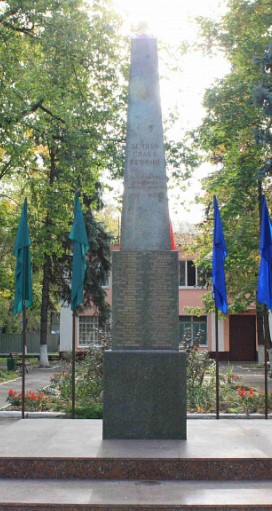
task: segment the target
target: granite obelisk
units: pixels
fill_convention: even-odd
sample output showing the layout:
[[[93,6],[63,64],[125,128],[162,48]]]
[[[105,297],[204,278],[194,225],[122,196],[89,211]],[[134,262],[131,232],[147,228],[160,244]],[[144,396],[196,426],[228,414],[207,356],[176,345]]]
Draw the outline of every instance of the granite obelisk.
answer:
[[[104,404],[103,435],[105,439],[115,438],[124,439],[186,439],[186,355],[178,350],[178,254],[171,249],[165,161],[156,40],[148,35],[132,39],[128,107],[128,114],[123,206],[121,230],[121,250],[113,253],[113,299],[112,322],[112,350],[105,353],[104,368]]]

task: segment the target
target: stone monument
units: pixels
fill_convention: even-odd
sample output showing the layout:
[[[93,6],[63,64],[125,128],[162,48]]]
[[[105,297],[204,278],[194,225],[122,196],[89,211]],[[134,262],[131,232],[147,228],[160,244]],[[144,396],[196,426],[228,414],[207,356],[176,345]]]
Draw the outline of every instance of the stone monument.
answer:
[[[128,106],[128,115],[122,220],[121,229],[121,250],[113,252],[112,268],[113,272],[112,350],[105,353],[104,366],[104,406],[103,439],[186,439],[186,354],[178,350],[178,253],[171,250],[170,229],[160,96],[156,39],[148,36],[142,36],[132,40]]]

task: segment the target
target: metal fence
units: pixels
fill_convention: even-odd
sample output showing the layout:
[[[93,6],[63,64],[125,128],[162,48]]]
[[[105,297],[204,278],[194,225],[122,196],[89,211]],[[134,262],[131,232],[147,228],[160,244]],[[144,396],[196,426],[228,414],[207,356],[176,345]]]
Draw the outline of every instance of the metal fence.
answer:
[[[8,354],[12,352],[21,353],[22,351],[22,334],[6,334],[0,333],[0,354]],[[27,354],[39,354],[40,350],[40,333],[28,333],[26,337],[27,349]],[[49,334],[47,337],[47,345],[49,353],[54,353],[58,352],[59,346],[59,334]]]

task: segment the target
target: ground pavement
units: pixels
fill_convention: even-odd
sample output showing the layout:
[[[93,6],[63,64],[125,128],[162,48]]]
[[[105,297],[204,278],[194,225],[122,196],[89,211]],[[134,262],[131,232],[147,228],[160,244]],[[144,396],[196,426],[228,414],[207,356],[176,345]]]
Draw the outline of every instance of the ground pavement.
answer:
[[[194,510],[217,511],[257,511],[272,510],[272,461],[271,420],[255,419],[188,420],[188,441],[102,440],[102,422],[98,420],[43,419],[25,420],[7,418],[0,421],[0,511],[40,511],[72,509],[76,511],[106,511],[110,509],[128,511],[146,510],[151,511],[190,511]],[[232,364],[233,373],[241,376],[241,384],[263,388],[263,370],[254,364]],[[58,368],[54,367],[48,369],[34,368],[26,377],[26,389],[37,390],[48,384],[51,376]],[[4,402],[9,388],[21,389],[21,377],[15,381],[0,385],[0,403]],[[227,364],[222,363],[219,368],[222,373],[227,371]],[[269,377],[269,388],[272,383]]]
[[[144,511],[204,511],[263,511],[272,508],[272,461],[271,420],[188,420],[188,440],[102,440],[102,420],[48,420],[18,420],[11,424],[0,424],[0,511],[47,511],[51,510],[60,511],[68,510],[79,511]]]

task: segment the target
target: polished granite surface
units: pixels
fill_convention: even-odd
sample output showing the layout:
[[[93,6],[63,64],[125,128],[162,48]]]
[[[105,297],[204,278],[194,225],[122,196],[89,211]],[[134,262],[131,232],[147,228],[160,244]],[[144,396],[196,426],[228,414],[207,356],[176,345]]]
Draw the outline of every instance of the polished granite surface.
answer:
[[[24,481],[0,480],[0,509],[2,503],[8,502],[41,503],[53,504],[57,503],[68,504],[88,504],[95,503],[99,505],[107,504],[127,506],[132,505],[159,505],[163,506],[186,505],[215,505],[222,504],[235,505],[256,504],[269,506],[272,502],[272,488],[270,482],[254,482],[250,481],[244,482],[182,482],[164,481],[159,483],[151,481],[142,482],[134,481],[130,482],[118,481],[103,482],[99,481]]]
[[[272,420],[256,419],[240,420],[225,419],[219,420],[209,419],[199,420],[191,419],[187,421],[188,433],[188,440],[102,440],[102,420],[43,419],[26,419],[16,421],[0,422],[0,457],[68,457],[91,458],[187,458],[191,459],[198,458],[210,459],[215,458],[272,458]]]
[[[271,420],[188,420],[188,440],[157,441],[143,440],[102,440],[102,420],[25,419],[21,420],[0,421],[0,511],[45,511],[49,510],[90,511],[131,511],[192,510],[219,511],[227,509],[231,511],[272,510],[272,463]]]

